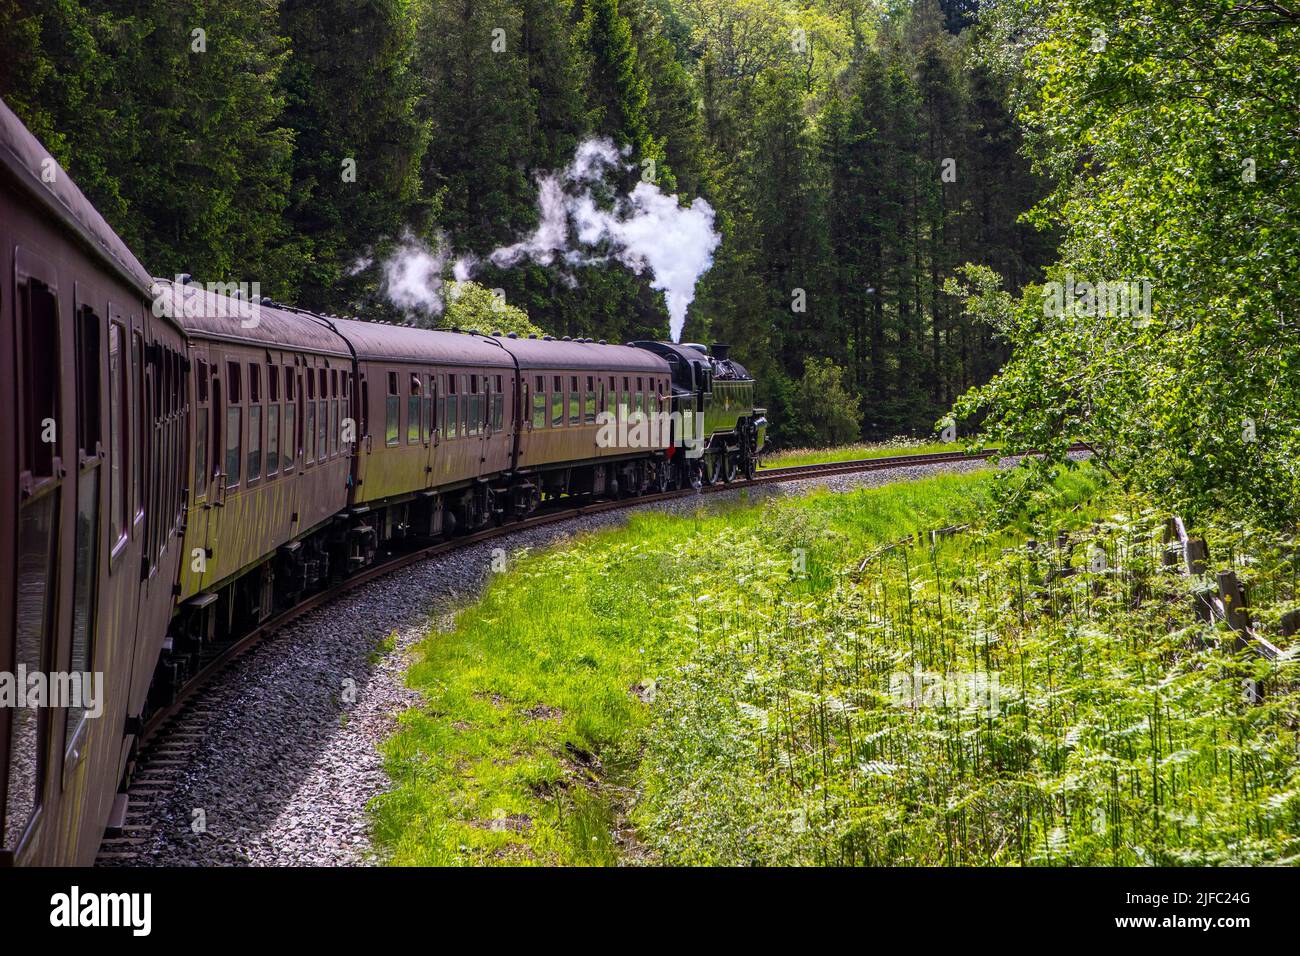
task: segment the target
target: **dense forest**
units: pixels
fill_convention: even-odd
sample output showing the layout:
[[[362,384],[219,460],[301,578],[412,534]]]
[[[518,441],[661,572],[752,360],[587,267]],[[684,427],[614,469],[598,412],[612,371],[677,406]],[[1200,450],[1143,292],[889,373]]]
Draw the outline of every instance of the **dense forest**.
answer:
[[[686,320],[685,340],[730,342],[759,378],[783,443],[821,443],[928,429],[966,387],[985,382],[1007,355],[990,327],[965,316],[942,285],[968,260],[991,267],[1013,289],[1038,276],[1054,250],[1051,235],[1017,221],[1047,190],[1020,153],[1005,80],[977,60],[968,3],[756,0],[143,0],[105,5],[79,0],[0,0],[0,91],[156,275],[189,273],[202,280],[259,281],[264,293],[314,309],[392,319],[420,308],[386,293],[384,262],[396,247],[450,243],[459,254],[480,259],[538,226],[538,177],[567,166],[580,142],[606,136],[624,151],[628,171],[595,197],[605,204],[644,177],[685,206],[701,198],[713,212],[719,242]],[[619,340],[669,334],[664,299],[649,276],[596,258],[563,267],[525,259],[503,269],[488,261],[473,277],[549,333]]]
[[[1053,179],[1053,192],[1038,205],[1035,216],[1062,229],[1059,257],[1038,285],[1008,286],[981,268],[965,270],[956,290],[965,294],[965,309],[998,329],[1014,356],[992,383],[964,397],[956,411],[1014,447],[1051,451],[1046,468],[1059,461],[1072,437],[1087,437],[1112,475],[1193,521],[1216,513],[1230,521],[1292,528],[1300,515],[1300,338],[1297,334],[1300,264],[1300,10],[1294,3],[1245,0],[1068,0],[998,3],[980,18],[1000,73],[1014,79],[1016,108],[1035,160]],[[1138,311],[1102,305],[1099,286],[1145,281],[1152,307]],[[1074,287],[1070,308],[1056,308],[1059,289]]]
[[[1300,279],[1300,11],[1283,0],[915,0],[126,0],[0,0],[0,91],[155,273],[261,283],[264,292],[317,309],[380,318],[527,328],[615,340],[668,334],[670,298],[638,262],[590,248],[580,255],[525,255],[553,225],[541,199],[594,141],[620,151],[610,178],[583,185],[592,208],[608,209],[647,183],[717,232],[693,275],[684,339],[728,342],[759,379],[779,445],[928,432],[951,410],[962,428],[1061,460],[1071,440],[1086,436],[1109,472],[1189,515],[1217,508],[1281,523],[1300,515],[1300,353],[1294,319]],[[423,281],[473,262],[476,285],[446,284],[435,297],[394,295],[392,256],[424,249],[407,279]],[[1102,293],[1141,287],[1139,311]]]

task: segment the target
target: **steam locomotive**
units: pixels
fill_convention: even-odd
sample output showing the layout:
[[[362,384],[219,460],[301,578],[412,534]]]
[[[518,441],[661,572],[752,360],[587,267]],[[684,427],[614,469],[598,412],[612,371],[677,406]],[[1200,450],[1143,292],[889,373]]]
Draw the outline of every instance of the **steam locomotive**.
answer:
[[[0,102],[0,383],[8,412],[0,422],[0,864],[90,864],[106,828],[126,815],[125,788],[147,716],[168,702],[210,652],[314,592],[370,564],[404,540],[420,541],[524,517],[548,500],[575,496],[625,496],[753,476],[764,439],[764,410],[754,407],[754,379],[720,347],[541,338],[422,329],[322,315],[178,279],[154,280],[9,108]]]

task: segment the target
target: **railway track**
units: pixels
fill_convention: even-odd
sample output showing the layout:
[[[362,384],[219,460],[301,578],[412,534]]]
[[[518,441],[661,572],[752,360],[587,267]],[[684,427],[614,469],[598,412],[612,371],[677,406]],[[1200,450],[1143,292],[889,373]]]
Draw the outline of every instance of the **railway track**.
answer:
[[[548,510],[528,518],[394,554],[379,563],[303,600],[216,652],[184,687],[172,703],[153,714],[143,726],[135,769],[132,775],[125,821],[119,828],[109,831],[101,843],[96,865],[130,865],[148,843],[148,822],[156,805],[167,800],[175,785],[175,776],[185,768],[194,749],[204,740],[210,713],[203,705],[201,692],[248,652],[298,618],[399,569],[473,545],[581,517],[702,494],[839,475],[981,460],[993,451],[985,449],[975,453],[943,452],[815,464],[762,470],[755,478],[605,501],[590,501]]]

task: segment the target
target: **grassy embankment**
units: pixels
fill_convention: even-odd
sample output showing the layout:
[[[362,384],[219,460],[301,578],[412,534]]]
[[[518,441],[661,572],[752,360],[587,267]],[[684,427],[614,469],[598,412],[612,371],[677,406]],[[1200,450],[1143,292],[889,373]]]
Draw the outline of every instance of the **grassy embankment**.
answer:
[[[840,495],[824,493],[683,518],[638,514],[628,526],[519,561],[459,617],[454,632],[432,635],[409,679],[427,695],[426,707],[406,714],[385,752],[397,789],[375,803],[377,841],[395,863],[617,863],[1114,864],[1281,861],[1300,854],[1300,778],[1297,774],[1296,695],[1277,691],[1261,707],[1243,703],[1240,680],[1260,664],[1231,654],[1192,613],[1185,582],[1162,569],[1156,516],[1136,511],[1111,516],[1114,504],[1087,471],[1068,474],[1018,529],[981,528],[879,553],[858,573],[861,559],[903,536],[973,519],[986,508],[988,475],[951,476]],[[1256,549],[1255,590],[1277,608],[1296,598],[1290,552]],[[1219,542],[1214,553],[1245,555],[1251,542]],[[1053,543],[1062,528],[1077,542],[1072,554]]]
[[[963,441],[952,442],[924,441],[899,438],[885,442],[852,444],[830,448],[797,448],[773,452],[764,456],[760,468],[776,468],[921,454],[944,452],[965,451],[968,445]]]

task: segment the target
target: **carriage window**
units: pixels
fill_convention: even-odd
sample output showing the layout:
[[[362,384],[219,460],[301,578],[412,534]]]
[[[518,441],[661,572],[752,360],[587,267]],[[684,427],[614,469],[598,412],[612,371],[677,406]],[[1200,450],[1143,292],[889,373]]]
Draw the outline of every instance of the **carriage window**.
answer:
[[[128,426],[124,419],[128,403],[128,383],[126,371],[126,334],[123,324],[112,322],[109,327],[109,373],[110,379],[109,412],[110,495],[114,545],[126,538],[129,530],[129,490],[127,486],[128,462]]]
[[[83,457],[97,456],[100,439],[100,404],[102,395],[100,376],[100,319],[90,308],[83,307],[78,313],[75,329],[75,344],[77,399],[77,443]]]
[[[175,444],[175,452],[172,465],[172,526],[174,530],[180,530],[184,509],[184,490],[188,485],[185,460],[187,413],[189,409],[188,394],[188,370],[183,353],[177,351],[174,355],[176,374],[174,386],[174,406],[175,412],[171,426]]]
[[[281,448],[282,470],[287,472],[292,469],[295,461],[295,444],[297,408],[295,401],[295,376],[294,369],[286,366],[284,370],[285,401],[283,411],[283,426]]]
[[[368,427],[369,399],[368,381],[363,377],[361,381],[361,387],[359,409],[359,428],[358,435],[363,438],[369,435]]]
[[[642,377],[637,377],[636,382],[637,390],[635,396],[635,400],[634,407],[636,411],[641,412],[645,410],[644,398],[643,381]]]
[[[596,419],[596,415],[597,409],[596,402],[595,381],[593,376],[586,377],[586,392],[584,416],[585,423],[594,423]]]
[[[330,370],[330,391],[329,410],[330,414],[328,443],[331,456],[336,456],[339,446],[339,412],[340,408],[339,395],[339,376],[337,370]]]
[[[398,445],[400,440],[399,423],[400,399],[398,395],[398,376],[396,372],[389,372],[387,376],[386,421],[386,445],[393,446]]]
[[[426,442],[430,440],[435,425],[434,421],[436,378],[430,374],[423,377],[424,389],[423,410],[421,420],[422,420],[423,438]]]
[[[438,403],[433,422],[434,431],[438,431],[438,429],[446,429],[447,425],[447,376],[443,375],[438,375]]]
[[[447,438],[452,439],[458,437],[458,398],[457,375],[451,374],[447,376],[448,386],[445,425]]]
[[[206,471],[207,464],[206,459],[207,453],[209,418],[209,408],[200,406],[196,411],[195,424],[196,435],[194,469],[195,499],[203,499],[206,495],[207,478]]]
[[[564,423],[564,397],[561,376],[553,376],[553,389],[551,397],[551,427],[561,427]]]
[[[208,442],[209,410],[208,406],[209,398],[208,367],[206,360],[196,359],[196,390],[197,408],[195,414],[195,430],[196,436],[194,454],[194,467],[195,499],[204,499],[206,492],[206,478]]]
[[[307,368],[304,372],[305,398],[305,414],[304,419],[305,433],[304,437],[305,445],[305,462],[309,464],[313,462],[315,458],[316,415],[315,390],[315,375],[313,370]]]
[[[58,434],[53,425],[58,419],[59,365],[57,299],[46,285],[33,278],[18,286],[18,309],[21,343],[19,354],[23,356],[20,407],[23,425],[20,470],[30,472],[34,478],[52,477],[54,472],[53,460],[57,453]]]
[[[268,477],[277,474],[280,468],[280,368],[270,364],[267,369],[268,384],[267,433],[267,447],[266,470]]]
[[[501,376],[496,376],[495,388],[492,395],[492,431],[499,432],[503,430],[504,424],[503,412],[504,406],[504,396],[502,392],[502,383]]]
[[[317,405],[317,428],[316,439],[317,461],[325,461],[328,457],[330,452],[328,447],[329,433],[329,424],[328,419],[329,413],[327,399],[319,398]]]
[[[580,423],[581,419],[581,399],[579,387],[579,378],[576,376],[570,376],[569,403],[569,424],[576,425]]]
[[[464,430],[468,428],[469,412],[469,375],[460,375],[460,434],[469,434],[469,432]]]
[[[142,425],[144,410],[143,340],[141,332],[134,332],[132,338],[132,374],[135,382],[136,412],[132,422],[132,442],[134,449],[134,487],[135,512],[137,519],[144,514],[144,488],[146,483],[144,479],[144,429]]]
[[[267,409],[267,447],[266,472],[268,477],[278,474],[280,467],[280,404],[270,404]]]
[[[467,413],[467,424],[466,435],[473,435],[479,434],[481,430],[481,408],[482,398],[479,392],[479,375],[469,375],[469,393]]]
[[[19,516],[16,579],[18,600],[15,615],[14,672],[43,673],[47,670],[45,655],[54,608],[55,548],[60,493],[57,489],[21,506]],[[45,765],[46,709],[16,706],[8,711],[11,715],[3,838],[3,847],[16,848],[39,804]]]
[[[97,591],[99,528],[99,502],[102,459],[99,454],[102,392],[101,380],[100,319],[90,308],[78,310],[74,331],[74,342],[77,396],[76,432],[77,444],[75,545],[72,584],[71,667],[74,672],[88,672],[95,617],[95,599]],[[115,545],[123,534],[125,525],[119,521],[121,486],[115,481],[111,490],[114,496],[111,518],[113,522],[111,543]],[[85,711],[70,706],[65,724],[65,749],[79,729]],[[117,375],[110,382],[109,401],[115,401],[117,381]]]
[[[319,390],[317,414],[317,430],[316,443],[318,460],[325,461],[332,451],[331,431],[329,427],[328,374],[326,369],[322,368],[318,371],[319,377]]]
[[[261,371],[260,366],[250,363],[249,368],[249,405],[248,428],[249,436],[247,458],[247,474],[250,482],[260,478],[262,466],[261,428],[262,418],[261,395]]]
[[[350,452],[352,443],[356,441],[356,423],[351,419],[350,388],[352,373],[344,370],[340,375],[340,383],[341,395],[338,401],[340,434],[339,432],[340,449],[346,454]],[[350,422],[350,429],[345,426],[346,422]],[[345,429],[349,434],[344,434]]]
[[[477,429],[481,435],[490,431],[490,416],[489,412],[490,406],[491,380],[485,375],[478,378],[481,386],[477,402],[477,413],[476,417]]]
[[[419,374],[411,374],[409,378],[407,408],[407,443],[412,445],[421,442],[421,410],[422,404],[421,383]]]
[[[538,376],[536,380],[536,385],[533,397],[532,416],[532,424],[534,428],[544,428],[546,424],[547,400],[544,377]]]
[[[336,456],[339,448],[339,416],[340,400],[336,396],[328,401],[329,411],[329,423],[328,438],[329,450],[331,457]]]
[[[155,554],[161,555],[165,550],[167,541],[165,516],[168,512],[172,483],[170,479],[175,451],[175,447],[171,430],[168,426],[170,415],[170,391],[172,379],[171,351],[159,343],[156,347],[155,380],[157,384],[154,422],[156,443],[161,450],[158,460],[156,484],[157,492],[153,500],[155,533],[152,545]]]
[[[236,362],[227,362],[226,386],[227,404],[225,427],[225,470],[227,487],[237,486],[240,478],[242,461],[242,445],[241,441],[242,421],[242,410],[238,405],[242,401],[241,376],[241,365]]]

